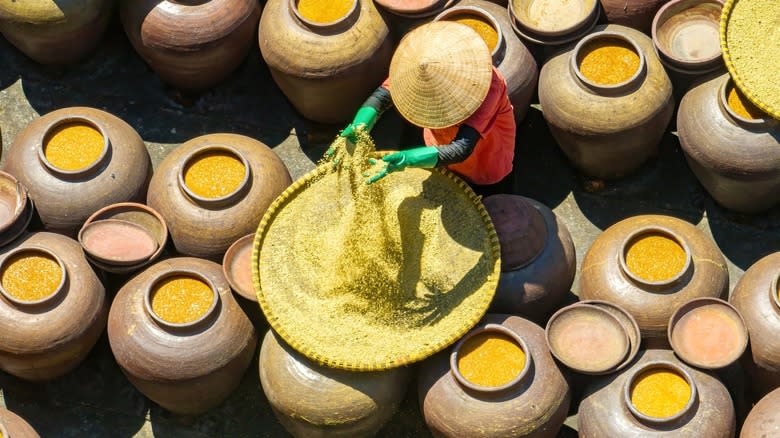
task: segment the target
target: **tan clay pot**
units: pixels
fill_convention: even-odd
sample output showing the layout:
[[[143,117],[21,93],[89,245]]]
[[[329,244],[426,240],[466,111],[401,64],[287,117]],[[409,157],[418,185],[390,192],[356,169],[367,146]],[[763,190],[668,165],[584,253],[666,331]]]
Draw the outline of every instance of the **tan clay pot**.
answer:
[[[626,219],[613,225],[598,236],[584,257],[581,270],[579,298],[583,300],[596,299],[618,304],[635,318],[644,338],[666,338],[669,319],[679,307],[694,298],[703,297],[725,297],[728,291],[728,272],[725,259],[714,242],[701,231],[689,223],[673,217],[656,215],[643,215]],[[624,254],[635,239],[649,233],[656,233],[676,241],[686,252],[687,263],[679,274],[667,281],[652,282],[643,280],[628,269],[624,259]]]
[[[655,52],[650,38],[636,30],[617,25],[596,26],[596,32],[581,40],[577,45],[559,53],[548,61],[541,70],[539,84],[539,97],[545,119],[554,138],[573,165],[589,176],[599,178],[618,178],[636,170],[652,156],[657,154],[660,141],[671,118],[674,107],[671,82]],[[621,84],[610,86],[599,85],[588,80],[580,73],[578,56],[583,46],[593,39],[619,39],[633,45],[639,54],[641,64],[637,74]]]
[[[117,117],[97,109],[82,107],[72,107],[54,111],[33,121],[19,133],[9,149],[4,170],[13,175],[27,188],[45,228],[52,231],[74,236],[88,216],[104,206],[125,201],[143,201],[152,173],[151,160],[142,139],[132,127]],[[69,122],[82,122],[93,126],[101,132],[106,142],[103,156],[90,166],[78,171],[65,172],[57,169],[46,160],[43,151],[43,144],[48,134],[60,125]]]
[[[404,367],[378,372],[352,372],[324,367],[316,364],[302,356],[282,341],[273,331],[269,330],[266,334],[261,347],[259,362],[260,381],[266,396],[276,416],[288,432],[296,437],[372,437],[393,416],[405,395],[411,375],[411,369]]]
[[[666,350],[646,350],[640,352],[637,360],[631,367],[619,374],[592,382],[579,406],[579,436],[583,438],[664,436],[687,438],[729,438],[734,436],[736,423],[734,407],[728,390],[716,377],[690,367],[677,360],[672,351]],[[633,378],[645,371],[657,368],[670,369],[682,375],[688,382],[692,389],[692,394],[688,404],[678,415],[664,419],[645,416],[634,408],[630,398],[631,384]]]
[[[780,389],[773,391],[764,397],[756,404],[753,407],[743,424],[740,436],[742,438],[769,437],[777,436],[780,431]]]
[[[387,24],[372,0],[356,0],[356,6],[343,18],[331,24],[316,24],[303,19],[298,13],[295,0],[269,0],[264,9],[259,28],[259,42],[262,55],[269,67],[274,80],[296,109],[306,118],[321,123],[341,123],[349,121],[359,107],[387,76],[393,47]]]
[[[0,331],[3,335],[0,339],[0,369],[25,380],[42,381],[54,379],[76,368],[85,358],[105,329],[108,307],[104,287],[85,258],[79,244],[74,240],[57,234],[42,232],[22,236],[12,244],[0,249],[0,270],[8,257],[21,251],[31,253],[42,252],[58,261],[64,273],[64,278],[59,289],[53,294],[37,302],[23,302],[15,299],[0,287]]]
[[[166,221],[175,247],[180,254],[221,261],[223,255],[230,245],[239,238],[255,231],[267,208],[275,198],[291,184],[291,178],[284,164],[273,151],[264,144],[248,137],[234,134],[210,134],[187,141],[170,153],[159,165],[151,181],[147,199],[148,205],[159,212]],[[202,153],[217,149],[225,150],[244,161],[249,173],[241,187],[223,199],[208,200],[188,193],[182,176],[187,163]]]
[[[535,200],[515,195],[498,194],[484,198],[483,202],[496,228],[501,248],[502,270],[497,290],[491,306],[491,312],[514,314],[540,322],[552,313],[570,289],[573,282],[576,268],[576,258],[575,249],[570,235],[564,223],[558,219],[550,209]]]
[[[69,64],[77,62],[88,55],[98,44],[108,24],[114,4],[113,0],[0,0],[0,30],[9,42],[35,61],[42,64]]]
[[[108,335],[112,351],[121,369],[135,387],[154,402],[175,413],[191,415],[201,414],[223,402],[238,385],[252,358],[258,339],[251,323],[236,302],[218,264],[200,259],[182,257],[165,260],[149,267],[129,281],[118,293],[113,302],[109,316]],[[151,308],[149,295],[156,282],[175,273],[184,273],[197,276],[211,283],[218,297],[209,311],[200,319],[188,324],[170,324],[155,315]]]
[[[544,329],[521,317],[488,313],[470,334],[488,330],[504,330],[520,340],[526,353],[528,366],[516,379],[503,387],[487,387],[471,384],[461,376],[448,351],[440,353],[422,363],[418,378],[418,394],[425,421],[435,437],[459,437],[474,436],[497,437],[556,437],[565,419],[571,398],[571,393],[567,381],[547,348]],[[458,351],[459,343],[453,351]]]
[[[27,188],[12,175],[5,172],[0,171],[0,246],[4,246],[12,241],[24,232],[29,224],[34,214],[34,207],[31,199],[29,198]]]
[[[670,0],[599,0],[609,23],[630,27],[649,35],[653,18],[660,7]]]
[[[121,0],[120,14],[125,31],[135,49],[163,80],[180,89],[197,91],[210,88],[219,83],[241,64],[250,49],[261,12],[258,0],[205,0],[196,2],[171,0]]]
[[[6,409],[0,408],[0,432],[3,438],[39,438],[39,434],[35,430],[29,423],[16,414]]]
[[[753,213],[768,209],[780,202],[780,123],[768,116],[763,119],[747,119],[735,113],[727,103],[727,92],[732,83],[728,73],[699,84],[688,92],[681,101],[677,117],[677,126],[679,139],[689,165],[698,179],[714,199],[724,207],[744,213]]]

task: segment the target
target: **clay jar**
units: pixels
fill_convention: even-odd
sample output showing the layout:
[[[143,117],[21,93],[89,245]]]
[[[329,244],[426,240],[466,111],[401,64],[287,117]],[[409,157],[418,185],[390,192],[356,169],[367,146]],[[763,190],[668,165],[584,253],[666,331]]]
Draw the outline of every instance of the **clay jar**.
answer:
[[[637,360],[630,368],[619,374],[592,383],[579,406],[579,436],[583,438],[654,436],[729,438],[734,436],[736,423],[733,403],[725,386],[715,377],[687,366],[676,359],[672,351],[664,350],[646,350],[640,352]],[[632,385],[643,372],[657,369],[672,371],[683,378],[691,389],[691,396],[686,406],[675,416],[664,418],[650,417],[643,414],[636,409],[631,401]]]
[[[742,426],[740,437],[744,438],[763,437],[767,437],[776,436],[778,429],[778,423],[780,423],[780,415],[778,414],[780,403],[780,389],[771,392],[754,405]]]
[[[578,40],[591,31],[598,21],[600,14],[600,5],[598,0],[555,0],[548,2],[542,2],[534,0],[508,0],[508,7],[509,18],[516,33],[526,41],[536,44],[553,46],[557,46]]]
[[[733,85],[729,75],[725,74],[701,83],[689,91],[682,100],[678,111],[677,122],[679,139],[689,165],[698,179],[716,202],[729,209],[746,213],[753,213],[768,209],[780,201],[780,124],[769,116],[759,119],[749,119],[736,113],[728,104],[727,97]]]
[[[302,356],[282,341],[273,331],[269,330],[263,340],[259,360],[260,381],[266,396],[277,418],[289,433],[296,437],[373,437],[395,413],[406,392],[411,375],[411,369],[403,367],[379,372],[352,372],[320,366]]]
[[[0,432],[4,438],[39,438],[39,434],[35,431],[29,423],[16,414],[6,409],[0,408]]]
[[[544,65],[540,74],[539,97],[545,119],[555,140],[572,163],[588,176],[605,179],[621,177],[637,169],[652,156],[657,154],[660,141],[673,113],[674,105],[671,83],[653,48],[652,41],[639,31],[618,25],[596,26],[597,32],[584,38],[575,46],[559,53]],[[629,45],[640,56],[640,65],[636,73],[626,81],[613,85],[600,85],[587,79],[580,71],[579,64],[590,44],[605,40]]]
[[[387,24],[372,0],[356,0],[352,9],[343,17],[331,23],[317,23],[304,19],[298,11],[296,0],[269,0],[265,7],[259,29],[259,42],[262,55],[266,62],[276,83],[298,112],[308,119],[322,123],[341,123],[349,121],[362,103],[384,80],[388,72],[393,46]]]
[[[756,393],[764,394],[780,386],[780,346],[776,339],[777,332],[780,328],[780,300],[778,300],[778,277],[780,273],[780,252],[776,252],[761,259],[748,269],[733,290],[730,301],[743,317],[749,333],[751,354],[744,361],[746,369],[751,376],[751,383]]]
[[[26,1],[8,0],[0,0],[0,30],[9,42],[35,61],[42,64],[69,64],[77,62],[89,54],[99,42],[107,26],[114,4],[113,0],[30,0]]]
[[[633,28],[646,34],[650,34],[651,26],[654,17],[659,8],[669,0],[600,0],[601,5],[610,24],[616,24]]]
[[[241,64],[249,51],[261,12],[259,3],[255,0],[129,0],[120,2],[120,16],[127,36],[135,49],[163,80],[180,89],[196,91],[207,89],[219,83]]]
[[[729,283],[726,262],[715,243],[701,231],[689,223],[673,217],[654,215],[643,215],[629,218],[614,224],[597,237],[586,254],[582,264],[579,296],[581,300],[598,299],[618,304],[635,318],[644,338],[666,338],[668,320],[679,307],[694,298],[705,297],[725,297]],[[632,272],[628,267],[625,254],[634,243],[650,234],[674,241],[685,253],[685,265],[671,279],[660,281],[649,281]],[[657,263],[665,263],[664,259],[659,258]]]
[[[117,117],[97,109],[82,107],[73,107],[54,111],[33,121],[18,135],[9,149],[4,170],[13,175],[27,188],[45,228],[49,230],[73,236],[90,214],[103,207],[115,203],[129,201],[140,201],[144,198],[152,172],[151,160],[142,139],[132,127]],[[61,170],[46,159],[44,148],[46,142],[58,127],[71,123],[87,125],[99,131],[104,140],[103,152],[97,160],[81,169],[72,171]]]
[[[719,23],[723,2],[719,0],[672,0],[661,7],[654,18],[652,26],[652,36],[654,44],[662,62],[670,71],[676,73],[680,79],[694,77],[723,68],[723,63],[719,38]]]
[[[487,387],[474,384],[465,379],[459,372],[457,359],[448,352],[439,353],[421,364],[418,380],[419,399],[426,423],[434,436],[445,437],[479,436],[502,437],[556,437],[566,417],[571,398],[569,385],[548,350],[543,329],[530,321],[515,316],[495,314],[488,314],[463,340],[489,330],[514,339],[526,353],[526,367],[514,380],[500,387]],[[452,354],[457,355],[464,341],[460,341],[454,348]]]
[[[42,256],[56,261],[63,273],[58,288],[50,295],[36,301],[25,301],[15,297],[4,287],[0,287],[0,330],[3,334],[0,344],[0,369],[25,380],[38,381],[51,380],[72,370],[82,362],[96,342],[105,327],[108,307],[104,288],[84,256],[80,246],[76,241],[61,235],[43,232],[22,236],[11,245],[0,249],[0,274],[17,257]]]
[[[454,7],[448,9],[437,16],[435,20],[446,20],[456,18],[461,18],[465,15],[480,17],[489,23],[495,23],[494,27],[500,35],[498,44],[493,52],[493,63],[506,81],[507,87],[507,93],[513,106],[516,120],[521,120],[525,117],[537,86],[538,76],[538,70],[536,62],[530,52],[513,31],[505,8],[484,0],[466,0],[460,2]]]
[[[14,176],[0,170],[0,246],[4,246],[13,240],[25,231],[31,220],[35,210],[29,197],[27,189]]]
[[[148,205],[160,213],[164,218],[177,251],[182,254],[215,260],[219,260],[231,244],[239,238],[254,231],[271,202],[291,184],[291,178],[284,164],[271,149],[259,141],[237,134],[212,134],[195,138],[184,143],[169,154],[159,165],[152,179],[147,197]],[[246,173],[238,188],[221,198],[205,198],[192,192],[184,181],[184,174],[189,166],[202,156],[211,153],[222,153],[241,161]]]
[[[564,223],[558,219],[550,209],[535,200],[516,195],[500,194],[484,198],[483,202],[492,220],[497,232],[501,249],[502,270],[494,299],[491,306],[491,312],[514,314],[540,322],[551,314],[569,291],[574,279],[576,267],[575,249],[570,235]]]
[[[194,415],[200,414],[222,403],[238,385],[252,358],[258,339],[251,323],[236,303],[219,264],[201,259],[182,257],[165,260],[151,266],[125,284],[114,299],[109,316],[108,335],[112,351],[121,369],[135,387],[153,401],[166,409],[179,414]],[[152,310],[152,294],[159,283],[172,275],[185,275],[207,283],[214,293],[212,305],[200,318],[188,323],[169,323]]]

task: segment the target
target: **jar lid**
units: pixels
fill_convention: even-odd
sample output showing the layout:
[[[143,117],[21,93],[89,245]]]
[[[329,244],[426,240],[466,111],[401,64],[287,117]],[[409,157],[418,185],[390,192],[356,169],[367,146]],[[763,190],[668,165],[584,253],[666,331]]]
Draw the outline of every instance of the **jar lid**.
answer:
[[[500,242],[502,271],[505,272],[519,269],[529,264],[541,253],[544,248],[547,237],[547,230],[544,218],[540,212],[526,198],[517,195],[499,194],[484,198],[483,203],[492,220]]]

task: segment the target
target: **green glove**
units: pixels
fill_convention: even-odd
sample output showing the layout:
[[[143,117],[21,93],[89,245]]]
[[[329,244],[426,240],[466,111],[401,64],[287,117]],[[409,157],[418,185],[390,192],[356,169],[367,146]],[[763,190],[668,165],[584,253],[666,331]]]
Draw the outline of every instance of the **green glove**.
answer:
[[[356,130],[361,127],[369,133],[376,123],[378,118],[378,112],[376,108],[369,106],[362,106],[357,112],[352,122],[343,130],[338,134],[342,137],[346,137],[353,143],[357,142],[354,136]]]
[[[438,149],[434,147],[423,146],[397,152],[384,156],[381,160],[387,163],[386,167],[381,170],[369,178],[367,183],[371,184],[383,178],[392,172],[399,171],[409,167],[428,168],[432,168],[436,166],[438,162]],[[378,161],[372,159],[370,164],[374,164]]]

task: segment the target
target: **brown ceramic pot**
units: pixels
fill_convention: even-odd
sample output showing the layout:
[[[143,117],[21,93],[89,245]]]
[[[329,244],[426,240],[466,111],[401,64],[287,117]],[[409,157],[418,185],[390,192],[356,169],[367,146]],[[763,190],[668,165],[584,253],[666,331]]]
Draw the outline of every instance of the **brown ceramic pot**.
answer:
[[[201,259],[182,257],[158,262],[131,279],[117,294],[111,308],[108,324],[108,336],[112,351],[121,369],[135,387],[154,402],[175,413],[191,415],[200,414],[222,403],[237,386],[250,363],[257,343],[257,337],[253,326],[236,302],[218,264]],[[213,305],[201,319],[185,324],[171,324],[158,317],[151,308],[150,295],[157,282],[178,272],[199,277],[211,285],[216,295]]]
[[[499,194],[484,198],[483,202],[496,228],[501,248],[502,269],[495,297],[491,306],[491,312],[514,314],[540,322],[552,313],[570,290],[575,275],[576,265],[575,249],[570,235],[564,223],[558,219],[550,209],[535,200],[516,195]]]
[[[723,59],[721,53],[719,34],[719,24],[723,2],[719,0],[672,0],[662,6],[653,19],[652,28],[652,36],[654,45],[662,63],[672,72],[682,79],[686,77],[693,78],[723,68]]]
[[[718,203],[725,207],[739,212],[752,213],[765,210],[780,202],[780,123],[768,116],[763,119],[747,119],[735,113],[727,103],[727,91],[733,86],[729,75],[725,74],[699,84],[688,92],[681,101],[677,117],[678,134],[683,151],[691,169],[705,188]]]
[[[594,381],[588,389],[579,407],[578,435],[583,438],[624,437],[649,437],[653,436],[686,437],[730,438],[734,436],[736,424],[734,407],[728,390],[716,377],[687,366],[675,358],[673,351],[665,350],[646,350],[640,352],[638,359],[633,365],[622,373]],[[683,376],[692,389],[689,403],[677,415],[664,419],[642,415],[632,404],[630,398],[631,387],[635,377],[645,371],[659,368],[672,370]]]
[[[776,389],[764,397],[756,404],[753,407],[743,424],[740,435],[741,438],[749,438],[772,437],[777,436],[780,432],[780,389]]]
[[[151,181],[147,199],[148,205],[159,212],[166,221],[175,247],[181,254],[219,261],[230,245],[239,238],[254,231],[271,202],[291,184],[291,178],[284,164],[273,151],[264,144],[248,137],[234,134],[210,134],[187,141],[170,153],[159,165]],[[248,171],[248,175],[237,190],[223,198],[208,199],[197,196],[190,192],[183,180],[183,174],[187,164],[204,152],[222,150],[240,159]]]
[[[411,369],[404,367],[378,372],[352,372],[320,366],[302,356],[282,341],[273,331],[269,330],[263,340],[259,360],[260,381],[266,396],[276,416],[288,432],[296,437],[372,437],[393,416],[405,395],[411,375]]]
[[[762,395],[780,386],[780,345],[775,338],[780,327],[780,301],[778,297],[777,287],[780,274],[780,252],[776,252],[761,259],[747,270],[733,290],[730,301],[743,317],[749,333],[750,341],[750,355],[744,360],[755,393]]]
[[[0,249],[0,273],[4,268],[9,257],[20,252],[42,254],[57,260],[64,274],[59,288],[50,296],[35,302],[18,300],[0,286],[0,330],[3,334],[0,340],[0,369],[23,379],[34,381],[51,380],[72,370],[83,361],[105,328],[108,308],[104,287],[85,258],[79,244],[70,238],[56,234],[42,232],[22,236],[12,244]]]
[[[452,358],[449,352],[442,352],[422,363],[418,379],[419,400],[426,423],[435,437],[485,436],[490,437],[556,437],[566,417],[571,398],[570,388],[564,376],[548,350],[543,329],[530,321],[514,316],[488,313],[468,336],[472,336],[486,330],[500,330],[506,335],[516,338],[526,353],[526,367],[515,380],[502,387],[487,387],[475,385],[466,380],[457,369],[457,360]],[[453,355],[458,352],[462,341],[454,348]]]
[[[372,0],[355,0],[355,7],[345,17],[331,24],[313,23],[302,18],[298,12],[295,0],[269,0],[265,7],[260,23],[259,42],[262,55],[269,67],[274,80],[293,105],[304,117],[320,123],[341,123],[349,121],[366,98],[380,85],[387,75],[393,48],[387,24]]]
[[[703,297],[725,297],[728,291],[728,272],[725,259],[714,242],[704,233],[689,223],[673,217],[654,215],[643,215],[626,219],[613,225],[598,236],[584,257],[581,270],[579,298],[584,300],[595,299],[616,303],[630,313],[636,320],[644,337],[666,338],[669,319],[679,307],[694,298]],[[666,281],[646,281],[629,270],[626,264],[624,255],[634,241],[649,233],[658,234],[675,241],[685,250],[686,264],[677,275]]]
[[[559,53],[548,61],[541,70],[539,84],[539,97],[545,119],[554,138],[571,162],[586,174],[598,178],[618,178],[636,170],[652,156],[657,154],[661,139],[672,116],[674,105],[671,82],[657,56],[650,39],[639,31],[618,25],[596,26],[597,32],[581,40],[577,45]],[[581,74],[578,64],[588,42],[602,39],[615,39],[630,43],[640,55],[640,68],[634,76],[623,83],[609,86],[595,84]]]
[[[165,81],[180,89],[197,91],[207,89],[219,83],[241,64],[250,49],[261,13],[260,5],[257,0],[121,0],[120,14],[125,31],[134,48],[159,75]]]
[[[4,246],[12,241],[24,232],[29,224],[34,214],[34,209],[32,201],[29,197],[26,187],[17,180],[13,175],[0,171],[0,246]]]
[[[6,409],[0,408],[0,431],[2,438],[39,438],[39,435],[28,422],[16,414]]]
[[[660,7],[670,0],[599,0],[609,23],[630,27],[649,35],[653,18]]]
[[[77,62],[89,54],[99,42],[108,24],[114,4],[113,0],[1,0],[0,5],[0,30],[9,42],[35,61],[42,64],[69,64]]]
[[[557,8],[550,10],[551,5],[533,0],[508,0],[508,14],[513,27],[517,34],[529,43],[550,46],[558,46],[578,40],[591,31],[598,21],[600,14],[600,5],[598,0],[580,0],[564,2],[558,2]]]
[[[514,32],[505,8],[485,0],[466,0],[457,2],[457,6],[447,9],[436,17],[436,20],[445,20],[449,17],[457,17],[465,14],[483,17],[489,22],[493,22],[500,36],[500,41],[493,53],[493,62],[497,69],[506,80],[507,93],[514,108],[514,113],[517,120],[522,120],[526,115],[537,86],[538,76],[538,70],[536,62],[527,48]]]
[[[72,107],[54,111],[33,121],[19,133],[9,149],[4,169],[16,177],[27,188],[45,228],[52,231],[74,236],[88,216],[99,209],[110,204],[128,201],[140,201],[144,198],[152,172],[151,160],[142,139],[132,127],[117,117],[97,109],[82,107]],[[87,123],[101,132],[105,140],[104,154],[96,162],[80,171],[61,171],[46,160],[43,151],[44,141],[51,132],[62,124],[69,122]]]

